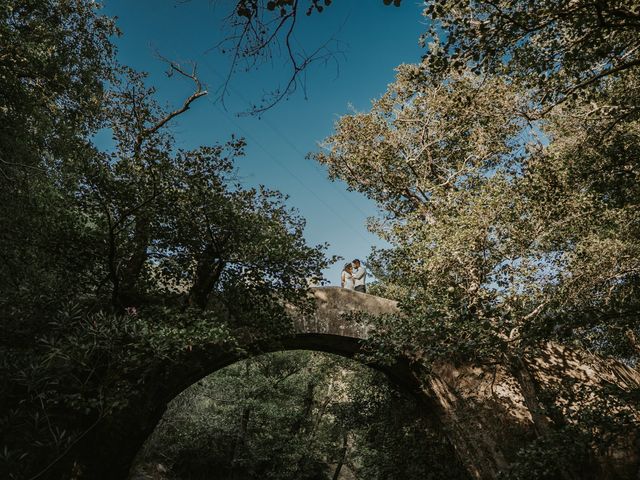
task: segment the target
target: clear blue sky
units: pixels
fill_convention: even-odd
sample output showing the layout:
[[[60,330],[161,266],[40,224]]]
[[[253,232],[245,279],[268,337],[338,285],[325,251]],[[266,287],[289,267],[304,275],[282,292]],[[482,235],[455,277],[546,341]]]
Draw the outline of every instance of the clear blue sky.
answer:
[[[373,245],[383,245],[382,241],[365,230],[366,217],[377,215],[376,206],[360,194],[348,191],[343,183],[329,181],[324,168],[304,157],[308,152],[317,151],[318,143],[331,133],[335,120],[355,108],[360,111],[368,109],[372,98],[380,96],[394,77],[394,69],[398,64],[418,62],[423,51],[418,45],[418,37],[425,29],[420,2],[404,0],[401,7],[385,6],[381,0],[358,1],[335,0],[322,14],[301,18],[296,43],[309,50],[322,44],[332,36],[339,40],[337,62],[312,64],[307,74],[306,94],[300,89],[286,101],[280,103],[259,118],[239,115],[260,99],[264,92],[272,90],[288,79],[285,61],[278,58],[259,69],[235,77],[225,102],[226,110],[215,100],[215,93],[228,71],[229,59],[212,49],[222,38],[221,24],[225,11],[220,5],[233,3],[204,0],[104,0],[106,14],[117,17],[117,23],[124,34],[117,41],[120,62],[150,73],[149,83],[157,87],[159,100],[177,106],[193,86],[181,79],[165,77],[166,65],[157,59],[156,52],[172,60],[197,62],[200,76],[212,94],[198,102],[172,126],[178,145],[185,148],[225,141],[234,133],[247,139],[246,156],[237,161],[238,172],[244,186],[264,185],[290,195],[289,204],[296,207],[307,221],[306,238],[310,244],[330,243],[329,254],[338,254],[349,260],[357,257],[365,259]],[[339,284],[339,274],[343,261],[324,272],[333,285]]]

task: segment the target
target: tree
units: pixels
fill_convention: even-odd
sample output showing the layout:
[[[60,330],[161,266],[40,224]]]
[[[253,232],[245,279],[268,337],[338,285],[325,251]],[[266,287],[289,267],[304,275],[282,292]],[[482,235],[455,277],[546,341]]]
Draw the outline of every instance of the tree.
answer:
[[[620,339],[606,345],[616,345],[633,358],[637,355],[637,328],[630,319],[638,307],[631,299],[637,289],[637,266],[626,264],[627,255],[635,256],[633,221],[627,216],[637,206],[638,198],[631,178],[637,178],[639,168],[634,154],[639,107],[636,101],[640,77],[638,34],[640,13],[635,2],[534,2],[506,1],[465,4],[433,1],[428,3],[425,13],[433,22],[422,40],[431,46],[424,58],[424,68],[434,75],[446,75],[447,69],[470,67],[476,72],[506,76],[530,96],[530,102],[522,111],[528,119],[551,117],[537,127],[547,134],[552,143],[542,154],[532,156],[526,171],[539,182],[529,195],[563,191],[547,204],[528,203],[528,208],[546,211],[536,228],[544,229],[543,221],[551,222],[551,212],[575,221],[562,223],[552,237],[563,246],[558,251],[575,250],[570,264],[559,266],[558,271],[568,269],[573,277],[563,290],[564,302],[583,294],[593,304],[585,305],[565,318],[566,324],[575,326],[576,318],[589,319],[589,347],[596,343],[602,347],[601,330]],[[605,227],[603,217],[608,217],[611,227]],[[558,328],[554,321],[545,328]],[[561,213],[555,209],[569,206]]]
[[[509,192],[517,157],[510,156],[514,145],[522,145],[523,122],[512,113],[519,97],[507,83],[497,79],[479,79],[469,73],[452,77],[445,83],[433,83],[420,66],[404,65],[399,67],[397,80],[381,98],[373,102],[371,112],[343,116],[336,125],[336,133],[326,140],[325,149],[314,156],[317,160],[327,165],[331,176],[344,179],[351,188],[359,190],[378,202],[386,212],[382,220],[371,222],[370,228],[396,247],[378,252],[370,262],[386,282],[404,287],[402,298],[415,300],[411,305],[427,315],[440,315],[439,326],[446,317],[455,323],[460,322],[474,329],[488,327],[488,323],[495,320],[495,309],[499,294],[492,285],[505,267],[505,245],[499,238],[510,219],[509,208],[515,200]],[[403,333],[414,336],[411,345],[430,345],[431,329],[410,328]],[[479,342],[478,332],[469,331],[469,338],[460,331],[449,341],[460,347],[466,338],[471,343]],[[511,198],[504,204],[506,194]]]
[[[637,120],[612,125],[610,118],[590,117],[584,112],[594,105],[584,105],[580,107],[564,108],[551,115],[547,131],[552,141],[541,154],[532,156],[527,164],[521,187],[528,197],[527,208],[538,232],[549,224],[543,248],[555,257],[549,264],[559,272],[559,282],[548,297],[548,312],[531,325],[544,330],[546,335],[577,343],[583,347],[634,362],[638,361],[638,282],[640,273],[637,213],[640,200],[637,178],[640,173],[636,152],[640,146],[639,125]]]
[[[451,479],[467,477],[453,458],[450,445],[428,427],[418,404],[413,398],[399,391],[380,373],[342,358],[312,352],[281,352],[257,357],[228,367],[205,378],[185,391],[173,401],[163,419],[147,442],[134,471],[157,471],[159,463],[170,475],[192,478],[207,478],[213,469],[220,478],[310,479],[363,478]]]
[[[306,86],[305,73],[312,64],[335,62],[340,51],[337,38],[332,34],[307,50],[295,40],[295,34],[300,28],[301,15],[311,16],[320,14],[331,6],[333,0],[237,0],[233,2],[215,2],[217,7],[225,8],[225,12],[221,26],[224,38],[213,47],[229,57],[231,63],[219,94],[219,98],[223,104],[234,78],[239,72],[256,70],[266,63],[282,58],[288,71],[283,83],[275,87],[249,108],[249,114],[260,114],[274,106],[301,88],[305,90]],[[384,5],[400,6],[401,0],[383,0]]]
[[[550,340],[604,354],[611,354],[628,363],[637,364],[639,257],[637,167],[637,121],[611,122],[609,118],[585,114],[594,104],[562,105],[534,124],[522,113],[532,101],[528,93],[507,79],[465,71],[434,77],[427,64],[399,66],[397,80],[368,112],[343,116],[315,158],[328,167],[330,174],[377,201],[384,215],[370,221],[369,227],[392,245],[373,252],[368,263],[382,283],[377,288],[401,300],[406,315],[400,318],[379,318],[372,349],[378,360],[403,353],[429,369],[443,362],[473,362],[480,365],[505,365],[518,375],[527,375],[522,358]],[[583,412],[567,420],[560,414],[567,405],[559,390],[546,391],[540,386],[535,400],[554,413],[552,427],[523,449],[522,457],[513,462],[513,478],[520,478],[538,462],[547,462],[547,478],[582,478],[581,462],[612,441],[623,441],[639,429],[637,421],[610,417],[607,421],[596,414],[609,402],[621,402],[612,411],[625,412],[637,392],[582,390],[570,398],[570,412]],[[557,453],[571,445],[576,447],[559,463]],[[620,86],[613,81],[608,88]]]
[[[86,281],[78,261],[84,254],[82,221],[70,207],[74,202],[69,190],[62,188],[77,178],[76,166],[84,162],[95,153],[87,139],[101,123],[104,82],[110,78],[113,49],[109,39],[116,31],[112,21],[99,14],[98,5],[91,1],[77,0],[69,1],[0,1],[0,40],[3,52],[0,56],[0,235],[3,259],[0,263],[0,290],[2,294],[2,313],[7,303],[36,310],[54,298],[71,298]],[[12,326],[9,330],[22,331],[20,324]],[[3,317],[8,323],[13,316],[6,313]]]
[[[636,78],[640,67],[639,47],[640,15],[636,2],[625,0],[598,2],[583,0],[567,2],[561,0],[545,1],[502,0],[485,2],[452,2],[433,0],[426,3],[425,16],[431,20],[429,28],[421,41],[430,47],[424,58],[431,72],[441,72],[449,67],[464,68],[469,65],[476,71],[505,75],[523,83],[524,87],[535,91],[538,110],[545,111],[578,95],[589,97],[598,93],[604,82],[613,78],[626,84],[628,78]],[[639,106],[634,99],[638,98],[636,82],[629,80],[628,89],[630,95],[609,99],[608,108],[619,110],[620,116],[637,116]]]
[[[594,331],[586,318],[616,305],[619,320],[633,316],[637,308],[634,300],[637,277],[635,219],[639,197],[633,179],[637,167],[632,152],[636,147],[635,122],[613,130],[605,144],[589,147],[585,137],[600,129],[582,123],[581,111],[567,110],[555,114],[553,122],[539,126],[552,141],[547,145],[532,142],[532,131],[518,114],[526,97],[505,81],[494,78],[476,78],[470,73],[452,76],[442,83],[432,82],[422,66],[400,66],[397,80],[384,96],[374,102],[370,112],[342,117],[336,125],[336,133],[326,140],[327,150],[314,155],[317,160],[329,166],[329,173],[376,200],[388,213],[383,220],[371,222],[371,228],[396,247],[376,253],[372,263],[389,283],[405,285],[404,297],[415,307],[453,322],[452,329],[463,319],[478,328],[486,328],[506,340],[519,328],[545,328],[544,338],[555,337],[561,332]],[[427,341],[433,330],[427,329],[424,336],[410,340],[415,346]],[[583,322],[583,327],[565,322],[569,313]],[[463,346],[465,337],[458,334],[451,345]],[[471,334],[467,340],[476,347],[481,337]],[[589,308],[584,302],[584,288],[590,291]],[[636,335],[634,326],[627,336]]]
[[[25,0],[9,1],[3,0],[0,5],[3,53],[0,59],[0,102],[2,155],[0,162],[3,180],[13,180],[37,173],[39,168],[52,168],[62,155],[68,155],[74,148],[86,145],[85,135],[97,127],[102,101],[103,81],[110,77],[113,48],[109,38],[117,31],[112,21],[99,14],[99,7],[96,3],[79,0],[60,2],[54,0],[38,1]]]
[[[188,110],[191,104],[205,94],[194,70],[188,73],[176,64],[170,64],[170,69],[194,82],[194,91],[176,111],[164,111],[153,100],[154,90],[144,86],[143,75],[128,71],[113,94],[109,123],[117,143],[114,152],[97,157],[84,182],[82,202],[95,213],[107,250],[103,251],[105,279],[110,286],[111,307],[119,312],[128,306],[142,306],[145,295],[186,294],[186,304],[201,309],[207,308],[209,297],[222,290],[243,289],[246,294],[270,291],[273,298],[282,293],[289,302],[300,296],[310,277],[319,277],[324,264],[321,248],[308,248],[302,238],[304,223],[284,202],[287,197],[264,188],[246,190],[234,181],[233,158],[242,154],[244,140],[233,138],[225,144],[185,151],[175,150],[173,137],[167,127],[172,119]]]
[[[3,2],[2,6],[2,87],[2,153],[0,157],[0,233],[4,255],[0,264],[1,367],[0,424],[5,435],[0,471],[4,478],[63,477],[82,468],[84,442],[101,429],[117,428],[110,422],[142,393],[145,378],[151,378],[186,351],[208,342],[231,348],[235,338],[279,336],[290,327],[285,305],[307,306],[306,279],[318,277],[326,262],[322,246],[309,247],[303,239],[304,221],[287,205],[284,195],[264,188],[244,189],[234,181],[233,157],[242,154],[243,140],[234,138],[223,144],[182,151],[175,147],[170,123],[206,93],[194,71],[169,62],[171,73],[189,80],[194,89],[175,110],[160,108],[154,99],[155,91],[144,85],[144,75],[116,64],[109,36],[116,31],[111,21],[100,16],[94,2]],[[100,152],[91,142],[97,127],[112,130],[115,149]]]

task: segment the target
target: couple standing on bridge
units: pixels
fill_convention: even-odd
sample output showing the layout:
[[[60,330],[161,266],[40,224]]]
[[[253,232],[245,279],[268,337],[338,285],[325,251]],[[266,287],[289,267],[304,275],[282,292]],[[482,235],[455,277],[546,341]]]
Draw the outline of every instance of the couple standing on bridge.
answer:
[[[345,265],[341,274],[341,287],[344,288],[357,291],[362,293],[366,293],[366,288],[365,284],[366,276],[366,271],[359,259],[354,259],[352,262]]]

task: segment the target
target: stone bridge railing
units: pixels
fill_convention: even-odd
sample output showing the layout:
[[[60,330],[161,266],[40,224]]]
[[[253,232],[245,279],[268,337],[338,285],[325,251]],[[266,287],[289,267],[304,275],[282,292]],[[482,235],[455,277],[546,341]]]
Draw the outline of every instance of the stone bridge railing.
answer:
[[[363,322],[354,322],[347,319],[346,314],[359,312],[372,315],[393,314],[399,313],[396,301],[337,287],[315,287],[310,289],[316,300],[316,313],[311,316],[297,316],[293,319],[296,332],[300,334],[317,334],[349,337],[363,340],[368,338],[370,326]]]

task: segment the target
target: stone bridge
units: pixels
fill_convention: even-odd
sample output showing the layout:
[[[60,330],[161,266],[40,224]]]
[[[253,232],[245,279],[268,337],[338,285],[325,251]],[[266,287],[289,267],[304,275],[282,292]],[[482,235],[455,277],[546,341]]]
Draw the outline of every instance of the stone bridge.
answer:
[[[428,371],[400,357],[394,365],[369,365],[386,373],[390,380],[418,398],[430,426],[442,432],[454,449],[456,458],[449,459],[463,464],[471,478],[492,479],[509,465],[517,448],[551,431],[556,420],[546,413],[539,397],[539,390],[559,389],[567,400],[581,387],[590,386],[596,390],[612,385],[629,391],[640,389],[640,372],[620,364],[548,343],[536,356],[510,358],[502,365],[481,365],[445,363],[435,365]],[[197,351],[174,367],[159,368],[147,377],[144,393],[136,404],[117,418],[112,418],[89,436],[77,460],[84,465],[84,477],[94,479],[125,479],[134,457],[161,418],[169,401],[199,379],[239,360],[271,351],[305,349],[352,357],[362,350],[362,341],[367,339],[371,327],[364,321],[354,321],[345,313],[360,312],[366,315],[400,314],[395,301],[334,287],[311,288],[317,304],[315,315],[293,317],[295,334],[261,345],[248,345],[242,354],[223,351],[217,346]],[[640,479],[640,435],[635,430],[589,464],[583,475],[569,478],[592,479],[609,478]],[[631,405],[630,410],[640,422],[638,407]]]
[[[348,313],[355,312],[374,315],[399,313],[395,301],[336,287],[316,287],[311,289],[311,294],[315,297],[316,307],[314,314],[302,315],[291,309],[294,331],[293,335],[242,345],[242,350],[226,350],[214,344],[207,348],[195,349],[174,365],[166,365],[148,374],[145,383],[144,393],[132,409],[123,413],[119,418],[105,419],[101,426],[85,443],[79,455],[85,467],[84,477],[92,479],[125,479],[132,461],[144,442],[160,420],[169,402],[178,394],[202,378],[224,367],[252,356],[276,351],[295,350],[312,350],[352,357],[361,351],[362,341],[366,339],[370,328],[366,323],[348,320]],[[372,366],[385,372],[393,382],[417,395],[422,393],[408,363],[400,359],[394,365]]]
[[[348,314],[360,312],[371,315],[398,314],[397,302],[383,298],[337,287],[316,287],[310,289],[316,300],[316,311],[314,315],[306,316],[292,316],[296,333],[291,345],[294,349],[298,343],[301,349],[318,350],[342,355],[353,356],[361,341],[368,338],[370,327],[366,322],[356,322],[348,320]]]
[[[220,355],[217,348],[196,356],[190,366],[190,374],[184,373],[186,385],[180,385],[176,395],[199,379],[231,364],[251,356],[278,351],[297,350],[309,350],[335,354],[350,358],[361,352],[364,340],[368,338],[371,327],[364,318],[360,321],[350,318],[350,314],[365,314],[359,316],[396,315],[400,313],[396,301],[337,287],[314,287],[309,290],[315,301],[315,313],[303,316],[294,310],[290,311],[294,334],[242,346],[245,351],[241,354],[231,353]],[[415,381],[408,363],[399,358],[395,365],[370,365],[383,371],[396,383],[417,393]]]

